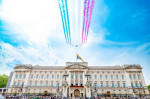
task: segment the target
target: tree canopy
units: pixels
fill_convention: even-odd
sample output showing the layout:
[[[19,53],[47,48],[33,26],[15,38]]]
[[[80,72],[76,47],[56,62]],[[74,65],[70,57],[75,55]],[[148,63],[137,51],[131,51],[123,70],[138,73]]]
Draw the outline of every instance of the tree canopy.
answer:
[[[8,76],[4,74],[2,75],[0,75],[0,88],[2,88],[6,87],[8,79],[9,79],[9,76]]]
[[[150,85],[149,85],[147,87],[150,91]]]

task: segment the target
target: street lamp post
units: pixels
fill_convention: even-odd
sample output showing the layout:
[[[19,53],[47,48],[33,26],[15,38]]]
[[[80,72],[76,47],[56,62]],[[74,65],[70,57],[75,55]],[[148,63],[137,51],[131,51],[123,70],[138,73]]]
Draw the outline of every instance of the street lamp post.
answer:
[[[68,83],[67,85],[66,77],[70,76],[67,74],[66,74],[62,76],[65,78],[65,81],[63,85],[63,92],[62,90],[63,94],[63,97],[66,97],[67,99],[68,95],[69,97],[67,89]]]
[[[86,78],[87,76],[87,80],[88,82],[88,77],[90,77],[90,75],[89,74],[85,74]]]
[[[97,95],[96,83],[94,83],[95,87],[94,91],[95,93],[95,97],[96,99]]]
[[[136,96],[135,94],[136,92],[133,86],[132,85],[133,93],[134,99]]]
[[[65,81],[66,81],[66,77],[70,75],[64,74],[66,75],[62,75],[65,77]]]
[[[58,82],[57,91],[57,99],[59,95],[59,84]]]

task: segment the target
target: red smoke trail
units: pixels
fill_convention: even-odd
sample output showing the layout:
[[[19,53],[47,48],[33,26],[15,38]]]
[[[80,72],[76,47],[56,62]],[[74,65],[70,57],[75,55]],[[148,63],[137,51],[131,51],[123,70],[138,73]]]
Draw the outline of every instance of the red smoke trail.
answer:
[[[85,20],[86,10],[86,6],[87,0],[85,0],[84,3],[84,11],[83,22],[82,35],[82,43],[83,45],[83,40],[84,32],[85,24]]]
[[[88,18],[89,14],[89,10],[90,6],[89,8],[90,0],[88,0],[87,10],[86,17],[86,25],[85,30],[84,43],[87,38],[85,37],[87,37],[87,33],[88,31],[87,32],[88,28],[88,24],[89,16]]]
[[[93,9],[95,1],[93,0],[92,1],[92,3],[90,9],[90,15],[89,20],[87,33],[86,41],[87,43],[87,39],[89,30],[91,20],[92,14]]]

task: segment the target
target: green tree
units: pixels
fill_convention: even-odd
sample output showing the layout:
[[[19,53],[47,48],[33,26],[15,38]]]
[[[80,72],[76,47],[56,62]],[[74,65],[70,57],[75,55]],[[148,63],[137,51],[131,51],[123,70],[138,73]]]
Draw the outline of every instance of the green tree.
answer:
[[[150,91],[150,85],[149,85],[147,87]]]
[[[4,74],[2,75],[0,75],[0,88],[2,88],[6,87],[8,79],[9,79],[9,76],[8,76]]]

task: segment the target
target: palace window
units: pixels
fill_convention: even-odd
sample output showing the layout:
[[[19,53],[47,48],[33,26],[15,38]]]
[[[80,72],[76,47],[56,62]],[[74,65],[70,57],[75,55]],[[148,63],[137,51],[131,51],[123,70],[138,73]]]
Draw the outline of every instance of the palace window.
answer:
[[[16,80],[18,77],[18,75],[16,75]]]
[[[97,79],[97,75],[95,75],[95,79]]]
[[[41,86],[42,88],[42,84],[43,84],[41,81]]]
[[[32,86],[32,82],[31,81],[29,86]]]
[[[112,87],[114,88],[114,83],[112,83]]]
[[[142,87],[142,83],[140,83],[140,87]]]
[[[111,79],[113,80],[113,75],[111,75]]]
[[[101,83],[101,87],[103,87],[103,83]]]
[[[59,79],[59,75],[57,75],[57,79]]]
[[[106,74],[105,76],[106,80],[108,78]]]
[[[53,87],[53,82],[51,82],[51,87]]]
[[[18,88],[20,86],[20,82],[18,82]]]
[[[80,75],[80,79],[82,79],[82,75]]]
[[[24,86],[24,82],[22,82],[22,86]]]
[[[138,75],[138,79],[140,79],[140,75]]]
[[[31,75],[31,79],[33,79],[33,75]]]
[[[52,79],[54,79],[54,75],[52,75]]]
[[[118,79],[118,75],[116,75],[116,79]]]
[[[59,87],[59,83],[57,81],[56,86]]]
[[[73,75],[71,77],[73,80]]]
[[[49,79],[49,75],[47,75],[47,79]]]
[[[122,79],[124,79],[124,76],[122,74]]]
[[[126,86],[126,84],[124,82],[123,85],[124,89]]]
[[[102,75],[100,75],[100,79],[102,79]]]
[[[78,75],[76,75],[76,79],[78,79]]]
[[[24,76],[24,80],[26,77],[26,73]]]
[[[16,86],[16,82],[14,82],[14,86]]]
[[[132,79],[131,75],[129,75],[129,78]]]
[[[135,84],[138,89],[138,84],[136,82]]]
[[[35,82],[35,86],[37,86],[37,82]]]
[[[95,87],[97,87],[97,83],[95,83]]]
[[[134,79],[136,79],[136,77],[137,76],[133,75]]]
[[[118,88],[120,88],[120,83],[117,83]]]
[[[109,85],[110,84],[106,83],[106,87],[109,87]]]
[[[82,82],[81,81],[80,86],[83,86]]]
[[[20,75],[20,80],[22,77],[22,75]]]
[[[91,79],[92,78],[90,74],[89,78]]]
[[[38,79],[38,75],[36,75],[36,79]]]
[[[131,87],[134,87],[133,83],[131,83]]]
[[[46,88],[48,86],[48,82],[46,82]]]
[[[42,75],[41,77],[43,80],[44,76],[44,75]]]

